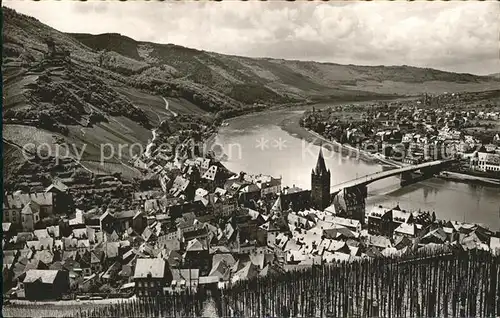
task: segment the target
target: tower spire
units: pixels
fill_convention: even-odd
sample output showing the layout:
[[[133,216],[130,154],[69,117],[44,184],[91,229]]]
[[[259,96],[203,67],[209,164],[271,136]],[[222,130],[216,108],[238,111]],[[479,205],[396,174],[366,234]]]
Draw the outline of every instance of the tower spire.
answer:
[[[321,144],[315,169],[313,169],[311,176],[311,199],[314,207],[318,209],[323,210],[330,204],[330,171],[326,167]]]
[[[321,144],[316,166],[315,173],[319,175],[327,172],[327,170],[325,162],[323,155],[322,148],[322,144]]]

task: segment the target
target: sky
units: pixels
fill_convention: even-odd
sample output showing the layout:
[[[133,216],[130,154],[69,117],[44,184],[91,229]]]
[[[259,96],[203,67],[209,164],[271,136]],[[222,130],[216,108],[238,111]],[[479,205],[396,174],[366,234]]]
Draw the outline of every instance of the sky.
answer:
[[[220,53],[256,57],[267,57],[364,65],[408,65],[483,75],[500,72],[500,3],[494,2],[458,1],[445,2],[437,1],[427,2],[413,1],[330,2],[236,1],[206,2],[110,1],[32,1],[4,0],[3,4],[19,12],[35,17],[44,23],[61,31],[98,34],[103,33],[120,33],[136,40],[160,43],[170,43]]]

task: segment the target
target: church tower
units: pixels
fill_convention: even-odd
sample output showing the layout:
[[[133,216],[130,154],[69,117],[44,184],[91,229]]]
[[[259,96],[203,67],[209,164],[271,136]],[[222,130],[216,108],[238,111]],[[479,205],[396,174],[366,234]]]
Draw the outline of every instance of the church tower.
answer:
[[[330,188],[331,176],[330,172],[326,167],[325,161],[323,157],[322,148],[321,146],[320,149],[315,169],[312,170],[311,177],[311,194],[312,204],[315,209],[323,210],[330,205]]]

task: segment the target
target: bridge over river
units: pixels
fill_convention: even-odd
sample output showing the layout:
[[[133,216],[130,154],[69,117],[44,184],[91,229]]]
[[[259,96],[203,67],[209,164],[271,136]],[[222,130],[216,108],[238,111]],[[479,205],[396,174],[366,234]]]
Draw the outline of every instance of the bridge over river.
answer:
[[[400,175],[400,182],[401,186],[409,185],[432,177],[441,171],[445,167],[456,161],[454,160],[438,160],[415,165],[402,167],[391,170],[373,173],[368,175],[335,185],[330,188],[330,202],[333,202],[336,211],[340,214],[355,219],[357,219],[363,223],[365,222],[365,205],[368,194],[367,185],[376,181],[395,176]]]
[[[404,186],[406,185],[422,179],[429,178],[442,170],[444,166],[449,165],[456,160],[438,160],[436,161],[428,162],[416,165],[407,166],[386,171],[382,171],[371,174],[348,181],[332,186],[330,190],[330,194],[334,195],[344,189],[365,186],[373,182],[394,176],[401,175],[401,185]],[[421,175],[417,178],[414,178],[410,173],[420,171]]]

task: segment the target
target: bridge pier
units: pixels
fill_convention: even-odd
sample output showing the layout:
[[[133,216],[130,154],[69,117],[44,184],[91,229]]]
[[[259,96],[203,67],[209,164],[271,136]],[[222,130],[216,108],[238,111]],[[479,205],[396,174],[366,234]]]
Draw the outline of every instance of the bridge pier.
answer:
[[[402,172],[400,175],[400,186],[403,187],[410,184],[414,183],[414,179],[413,172],[409,171],[405,171],[407,172]]]
[[[423,168],[421,170],[422,174],[426,175],[427,176],[433,176],[439,173],[442,169],[442,168],[439,164],[438,166],[434,166]]]
[[[443,169],[443,165],[434,165],[436,166],[422,167],[419,172],[411,171],[406,171],[401,173],[400,176],[400,184],[402,187],[421,181],[434,177],[437,174]]]

